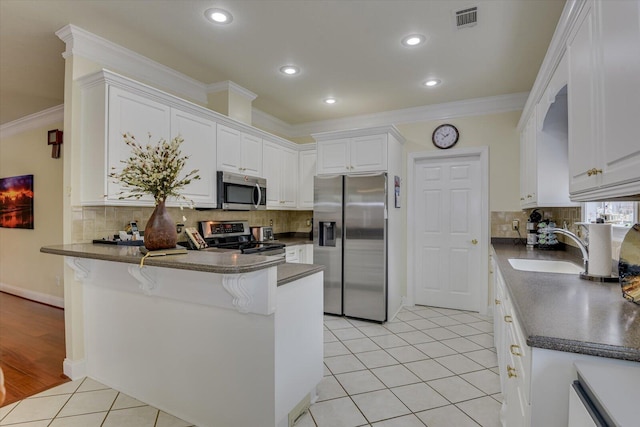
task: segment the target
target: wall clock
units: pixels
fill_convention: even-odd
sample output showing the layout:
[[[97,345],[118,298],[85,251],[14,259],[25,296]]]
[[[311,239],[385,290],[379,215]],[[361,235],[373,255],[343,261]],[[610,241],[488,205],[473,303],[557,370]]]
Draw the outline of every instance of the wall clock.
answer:
[[[457,128],[453,125],[449,124],[442,124],[436,128],[433,132],[432,137],[432,141],[435,146],[442,149],[447,149],[452,147],[458,142],[459,136],[459,132]]]

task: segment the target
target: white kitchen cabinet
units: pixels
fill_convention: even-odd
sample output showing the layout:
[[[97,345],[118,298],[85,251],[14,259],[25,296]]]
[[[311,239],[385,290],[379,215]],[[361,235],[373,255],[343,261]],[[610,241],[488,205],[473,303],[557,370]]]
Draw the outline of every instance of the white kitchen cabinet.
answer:
[[[319,140],[317,144],[317,168],[318,174],[339,174],[365,172],[383,171],[387,170],[387,134],[379,134],[377,135],[368,135],[349,138],[341,138],[333,140]]]
[[[224,125],[218,125],[217,130],[217,169],[230,172],[262,177],[262,168],[263,142],[261,138],[240,131]]]
[[[584,5],[567,43],[569,74],[568,96],[569,108],[569,157],[571,198],[575,201],[598,200],[640,194],[640,146],[637,139],[640,128],[638,120],[640,116],[640,1],[600,0],[587,0]]]
[[[302,244],[300,245],[296,245],[286,246],[285,251],[286,262],[291,263],[298,263],[313,264],[313,244]]]
[[[298,203],[298,208],[312,210],[314,206],[314,179],[316,172],[317,155],[316,150],[299,151],[299,156]]]
[[[522,208],[537,207],[537,175],[536,170],[538,161],[536,151],[536,137],[537,131],[535,110],[521,133],[520,146],[520,204]]]
[[[192,201],[195,206],[206,208],[216,207],[216,170],[211,166],[215,163],[216,153],[216,123],[208,118],[171,108],[171,130],[172,138],[180,135],[184,140],[181,148],[182,154],[190,157],[181,175],[182,177],[194,169],[198,169],[200,179],[193,181],[180,192],[183,196]]]
[[[123,134],[130,133],[138,143],[144,145],[148,143],[155,144],[161,139],[170,139],[170,107],[160,103],[120,88],[111,86],[107,88],[108,92],[108,111],[107,156],[108,172],[121,171],[124,165],[120,161],[128,159],[131,153],[131,148],[125,144]],[[108,178],[106,197],[108,201],[119,201],[120,191],[126,191],[120,182]],[[151,196],[145,195],[138,202],[152,205],[154,201]]]
[[[285,209],[296,208],[297,204],[298,180],[298,152],[289,148],[270,141],[264,141],[263,150],[263,166],[264,176],[267,181],[267,209]]]
[[[503,401],[501,412],[501,418],[503,426],[520,426],[525,427],[530,425],[530,405],[529,400],[531,361],[531,348],[527,346],[512,305],[501,272],[496,266],[493,272],[494,276],[494,293],[495,297],[494,314],[494,341],[496,348]]]
[[[567,70],[566,60],[563,58],[558,65],[541,99],[531,113],[525,126],[521,133],[520,148],[520,203],[522,208],[579,206],[577,202],[571,202],[569,195],[568,144]]]

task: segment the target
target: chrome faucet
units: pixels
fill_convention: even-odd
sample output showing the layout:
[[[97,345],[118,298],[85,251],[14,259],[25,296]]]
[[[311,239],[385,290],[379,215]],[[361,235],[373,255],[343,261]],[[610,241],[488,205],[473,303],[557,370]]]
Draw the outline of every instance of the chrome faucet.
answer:
[[[589,260],[587,244],[584,242],[575,234],[566,229],[553,227],[551,228],[547,228],[546,231],[551,232],[562,234],[569,237],[577,243],[580,250],[581,250],[583,258],[584,268],[585,268],[584,275],[589,275],[588,268],[588,258]]]

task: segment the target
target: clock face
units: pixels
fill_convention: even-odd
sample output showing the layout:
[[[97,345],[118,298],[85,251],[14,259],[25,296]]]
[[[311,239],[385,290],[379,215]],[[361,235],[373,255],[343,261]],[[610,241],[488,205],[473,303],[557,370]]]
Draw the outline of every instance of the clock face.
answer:
[[[456,144],[459,138],[459,133],[456,127],[450,124],[444,124],[437,127],[434,131],[432,137],[432,141],[435,146],[439,148],[444,149],[450,148]]]

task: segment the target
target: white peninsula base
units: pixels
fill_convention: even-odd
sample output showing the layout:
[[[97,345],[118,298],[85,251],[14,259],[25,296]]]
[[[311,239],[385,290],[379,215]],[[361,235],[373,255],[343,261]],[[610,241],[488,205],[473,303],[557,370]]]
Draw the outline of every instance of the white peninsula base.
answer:
[[[86,374],[100,382],[200,427],[268,426],[283,427],[288,425],[289,413],[302,401],[316,399],[315,388],[323,377],[323,300],[322,271],[277,287],[277,267],[233,274],[226,274],[146,266],[141,270],[137,265],[102,260],[67,257],[67,264],[76,270],[76,277],[83,282]]]

